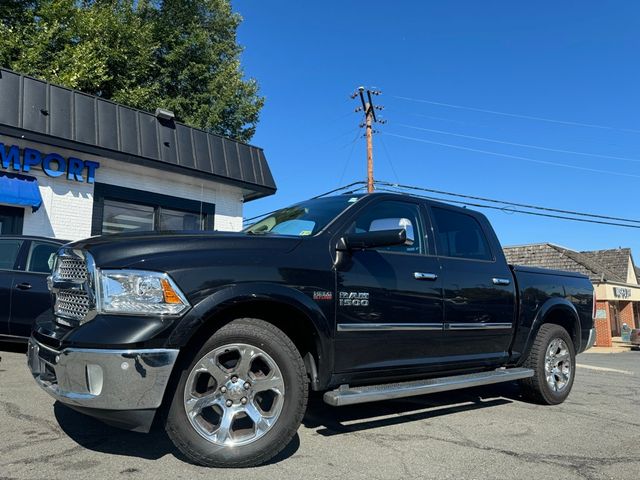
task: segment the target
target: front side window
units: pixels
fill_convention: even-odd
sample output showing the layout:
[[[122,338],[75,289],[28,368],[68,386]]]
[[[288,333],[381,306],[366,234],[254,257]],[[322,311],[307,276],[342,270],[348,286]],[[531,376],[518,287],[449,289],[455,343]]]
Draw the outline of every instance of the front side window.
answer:
[[[439,253],[441,256],[479,260],[493,260],[487,239],[479,223],[473,216],[443,208],[433,207],[432,209],[434,220],[438,230],[438,235]]]
[[[377,250],[416,254],[425,253],[426,249],[425,244],[425,237],[422,231],[419,208],[416,204],[394,201],[383,201],[367,208],[350,226],[347,233],[363,233],[376,231],[406,229],[408,244],[404,245],[397,245],[377,248]]]
[[[22,245],[23,241],[15,239],[0,239],[0,270],[10,270],[14,269],[18,254]]]
[[[58,245],[46,242],[41,242],[33,241],[30,250],[27,262],[27,266],[26,270],[29,272],[42,273],[49,273],[52,271],[55,254],[59,248]]]
[[[244,232],[250,234],[269,234],[303,236],[315,235],[347,208],[359,200],[360,196],[344,196],[339,196],[314,199],[279,210],[270,214],[261,220],[246,228]]]

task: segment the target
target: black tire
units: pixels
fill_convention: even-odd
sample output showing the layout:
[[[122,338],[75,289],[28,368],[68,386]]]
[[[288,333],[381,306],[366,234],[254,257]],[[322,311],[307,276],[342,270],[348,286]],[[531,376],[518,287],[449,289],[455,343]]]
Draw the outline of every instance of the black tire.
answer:
[[[165,414],[165,428],[169,437],[178,449],[192,462],[200,465],[212,467],[249,467],[263,464],[283,450],[296,434],[306,410],[308,391],[308,379],[303,361],[298,350],[291,340],[280,329],[260,319],[242,318],[228,323],[213,334],[198,351],[188,356],[181,362],[182,370],[177,381],[175,391],[168,394],[171,402]],[[187,416],[185,401],[185,389],[190,374],[207,354],[221,347],[234,344],[244,344],[259,348],[270,356],[280,370],[284,384],[284,390],[281,410],[274,424],[260,437],[248,444],[230,447],[213,443],[198,433]]]
[[[561,326],[554,324],[543,324],[539,330],[523,367],[532,369],[535,374],[531,377],[520,381],[523,394],[526,398],[536,403],[550,405],[560,404],[567,398],[571,390],[575,377],[576,368],[575,357],[575,349],[571,338],[566,330]],[[567,348],[570,373],[569,379],[559,391],[554,390],[547,380],[545,368],[545,358],[551,343],[557,340],[563,341]]]

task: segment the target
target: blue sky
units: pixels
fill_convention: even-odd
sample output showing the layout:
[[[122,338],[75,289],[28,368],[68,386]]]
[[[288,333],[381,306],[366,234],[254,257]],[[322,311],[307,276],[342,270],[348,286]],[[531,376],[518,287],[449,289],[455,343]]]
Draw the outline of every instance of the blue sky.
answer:
[[[244,17],[238,40],[245,48],[242,60],[246,75],[258,79],[266,102],[253,144],[263,147],[279,188],[277,195],[246,204],[245,215],[251,217],[366,177],[365,145],[358,133],[361,119],[353,110],[359,104],[348,96],[360,85],[380,88],[384,93],[375,100],[386,108],[382,114],[388,122],[374,139],[375,179],[500,199],[640,220],[640,61],[640,2],[581,1],[549,2],[477,1],[363,1],[302,2],[234,0],[234,8]],[[579,250],[631,246],[640,262],[640,230],[556,220],[484,209],[504,245],[549,241]],[[509,116],[422,102],[417,100],[516,114]],[[522,117],[541,117],[551,122]],[[542,147],[536,149],[514,144]]]

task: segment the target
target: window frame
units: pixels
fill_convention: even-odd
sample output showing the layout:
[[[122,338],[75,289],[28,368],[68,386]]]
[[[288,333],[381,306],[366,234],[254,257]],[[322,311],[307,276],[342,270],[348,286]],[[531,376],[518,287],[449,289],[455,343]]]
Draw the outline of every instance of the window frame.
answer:
[[[161,210],[164,209],[203,216],[203,232],[212,232],[215,228],[215,219],[216,205],[211,203],[203,202],[138,190],[108,184],[96,183],[94,187],[94,199],[91,235],[103,235],[104,207],[105,200],[122,203],[150,207],[154,208],[153,217],[153,232],[160,232],[160,220]]]
[[[496,263],[496,254],[489,236],[483,223],[474,215],[470,212],[463,212],[456,208],[452,208],[445,205],[426,205],[431,221],[432,228],[434,231],[434,241],[436,249],[436,256],[440,257],[438,258],[487,263]],[[451,256],[442,254],[444,251],[440,241],[440,232],[437,220],[433,210],[437,208],[443,210],[452,212],[456,214],[465,215],[469,217],[475,222],[484,238],[490,257],[489,259],[479,259],[464,257]]]
[[[376,248],[366,249],[383,254],[405,255],[418,256],[433,256],[433,251],[434,243],[427,232],[431,231],[430,226],[430,219],[425,214],[422,203],[411,198],[404,199],[396,198],[381,198],[363,206],[350,217],[342,227],[342,232],[340,236],[347,234],[350,227],[354,223],[364,214],[370,209],[376,208],[381,203],[398,203],[410,205],[416,208],[419,223],[417,227],[422,230],[423,250],[415,253],[399,251],[393,251]]]
[[[25,253],[26,257],[25,258],[23,267],[21,271],[25,273],[37,274],[44,275],[49,275],[53,272],[50,271],[46,272],[33,271],[29,269],[31,258],[33,251],[34,245],[39,244],[50,245],[55,248],[56,252],[60,247],[61,245],[57,243],[45,240],[39,240],[33,239],[29,241],[29,245]]]
[[[25,253],[25,245],[30,245],[31,241],[27,239],[9,238],[0,236],[0,241],[12,241],[14,240],[20,243],[16,256],[14,260],[13,267],[9,269],[0,268],[0,272],[11,272],[24,271],[19,267],[23,266]]]

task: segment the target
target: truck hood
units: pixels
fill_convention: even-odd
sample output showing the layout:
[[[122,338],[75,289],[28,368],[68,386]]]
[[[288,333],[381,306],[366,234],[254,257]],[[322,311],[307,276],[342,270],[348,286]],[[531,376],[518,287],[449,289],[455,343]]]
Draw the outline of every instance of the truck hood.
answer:
[[[286,253],[292,250],[301,242],[301,238],[296,236],[266,235],[250,235],[243,233],[219,232],[212,233],[144,232],[93,237],[88,239],[74,242],[65,246],[67,248],[81,249],[89,252],[93,257],[97,266],[103,268],[125,268],[159,255],[174,254],[199,251],[206,252],[216,251],[227,252],[254,250],[275,253]]]

